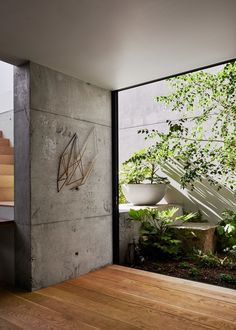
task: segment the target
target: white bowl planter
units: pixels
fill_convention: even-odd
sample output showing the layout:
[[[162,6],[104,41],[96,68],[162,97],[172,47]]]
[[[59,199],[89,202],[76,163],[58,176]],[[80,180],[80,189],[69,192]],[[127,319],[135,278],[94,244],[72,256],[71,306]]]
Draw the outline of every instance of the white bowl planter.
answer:
[[[123,184],[122,187],[123,192],[127,200],[128,201],[134,205],[153,205],[157,204],[164,196],[166,191],[167,184],[155,183],[157,184]]]

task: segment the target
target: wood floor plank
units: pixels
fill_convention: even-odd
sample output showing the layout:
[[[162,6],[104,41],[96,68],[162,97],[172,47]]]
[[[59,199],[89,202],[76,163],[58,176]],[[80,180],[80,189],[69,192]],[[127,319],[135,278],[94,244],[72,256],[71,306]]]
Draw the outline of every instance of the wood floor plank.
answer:
[[[4,320],[0,315],[0,330],[20,330],[24,329],[20,327],[13,324],[14,323],[9,322],[6,320]]]
[[[124,320],[139,327],[147,329],[164,329],[166,326],[169,330],[174,327],[174,329],[223,329],[218,327],[218,323],[219,322],[214,321],[217,326],[210,325],[199,322],[199,316],[194,320],[189,320],[184,317],[179,317],[178,313],[170,315],[163,310],[150,308],[150,306],[145,307],[144,305],[139,304],[135,304],[131,301],[128,302],[118,298],[104,295],[102,291],[96,294],[90,290],[82,290],[82,288],[72,287],[71,289],[66,282],[65,284],[57,286],[58,291],[50,292],[50,294],[46,288],[47,293],[45,294],[55,295],[63,301],[68,300],[80,306],[81,303],[86,305],[92,311],[96,308],[99,312],[106,313],[103,315],[113,315],[113,317]],[[220,322],[222,325],[227,326],[228,329],[235,329],[235,325],[227,322]],[[59,292],[61,289],[65,293]]]
[[[200,288],[201,292],[203,292],[210,293],[215,295],[219,295],[222,298],[232,298],[236,301],[236,291],[232,289],[227,288],[213,285],[199,282],[195,281],[192,281],[180,278],[168,276],[161,274],[154,273],[132,268],[131,267],[127,267],[116,265],[111,265],[106,267],[106,271],[111,270],[117,271],[115,270],[121,271],[124,276],[127,276],[127,273],[131,273],[133,275],[139,275],[145,277],[149,279],[153,279],[154,281],[159,282],[161,281],[162,284],[169,283],[177,285],[182,288],[189,288],[199,290]],[[102,268],[97,271],[103,270],[105,268]]]
[[[231,303],[236,305],[236,294],[235,290],[220,288],[223,291],[218,291],[218,287],[211,285],[202,286],[202,283],[197,283],[193,281],[185,280],[183,282],[179,281],[175,281],[176,278],[161,275],[147,272],[140,272],[135,269],[130,268],[130,272],[128,267],[121,267],[119,268],[107,267],[105,273],[103,269],[101,269],[96,272],[96,275],[100,275],[104,278],[110,277],[114,280],[119,282],[120,280],[125,279],[135,280],[150,286],[166,288],[170,290],[178,291],[183,292],[188,292],[188,293],[220,300]],[[128,271],[124,270],[124,268],[128,268]],[[154,277],[153,275],[158,275]]]
[[[157,313],[165,314],[169,316],[174,320],[175,324],[179,323],[182,327],[185,322],[191,322],[191,324],[197,324],[197,329],[203,328],[207,326],[213,329],[230,329],[234,330],[236,326],[235,322],[228,320],[223,319],[215,315],[209,315],[204,312],[200,312],[196,310],[185,308],[165,302],[155,300],[131,293],[131,295],[128,290],[120,290],[117,286],[115,289],[114,285],[110,286],[108,281],[101,281],[88,278],[79,279],[81,280],[75,282],[74,280],[68,281],[73,285],[85,288],[99,292],[103,291],[102,292],[107,295],[118,298],[125,301],[131,302],[135,305],[142,306],[142,310],[146,308],[153,309]]]
[[[114,288],[114,285],[110,286],[108,282],[101,281],[87,278],[84,278],[74,284],[79,287],[82,287],[99,292],[101,291],[105,294],[113,296],[126,301],[132,302],[133,304],[140,305],[144,307],[151,308],[158,312],[165,313],[172,316],[173,318],[177,317],[180,324],[183,320],[187,320],[195,322],[200,322],[201,319],[202,324],[208,324],[213,327],[217,329],[221,329],[225,327],[227,322],[233,323],[233,330],[235,326],[234,322],[224,320],[215,315],[214,316],[208,315],[203,312],[202,313],[196,310],[189,310],[188,308],[184,308],[177,305],[170,304],[165,302],[155,300],[138,295],[131,293],[131,294],[127,291]],[[73,281],[73,280],[69,282],[73,285]],[[103,284],[106,283],[106,286]]]
[[[90,310],[86,309],[86,306],[83,307],[75,305],[75,304],[64,301],[63,302],[59,299],[41,294],[37,292],[35,293],[31,293],[23,294],[24,298],[34,302],[40,305],[61,313],[67,317],[72,319],[76,318],[86,323],[92,325],[96,325],[99,329],[130,330],[130,329],[137,330],[141,328],[129,326],[131,325],[126,323],[119,320],[115,320],[108,317],[105,317],[95,311],[91,312]]]
[[[149,329],[153,328],[153,323],[151,328],[150,326],[152,320],[148,321],[149,325],[148,327],[145,321],[145,316],[140,317],[137,312],[133,310],[131,306],[127,303],[125,304],[120,301],[114,302],[112,298],[105,300],[102,294],[98,295],[94,294],[92,299],[89,291],[69,285],[65,284],[61,284],[54,287],[47,288],[46,290],[40,290],[40,294],[44,294],[55,298],[75,305],[79,308],[85,306],[92,313],[97,312],[107,318],[111,318],[117,322],[121,320],[129,325],[129,329],[137,328],[140,329]],[[156,315],[155,322],[155,326],[158,319]],[[162,329],[160,326],[156,329]],[[162,320],[159,321],[162,322]]]
[[[132,280],[125,278],[121,280],[117,281],[114,277],[108,276],[106,278],[102,278],[101,275],[95,272],[89,274],[88,278],[90,278],[97,282],[101,283],[105,286],[109,286],[121,291],[122,292],[128,292],[135,295],[163,302],[168,304],[175,305],[179,306],[188,310],[192,310],[193,311],[197,309],[199,312],[210,315],[220,317],[220,318],[235,322],[235,306],[227,302],[212,299],[212,298],[201,296],[200,297],[193,294],[189,294],[187,291],[184,295],[179,293],[174,290],[174,285],[172,291],[164,287],[155,287],[147,285],[138,281]]]
[[[236,293],[232,290],[225,289],[170,277],[113,265],[65,282],[31,293],[22,292],[18,290],[0,289],[0,330],[94,330],[98,329],[111,330],[139,330],[143,329],[150,330],[236,330]]]
[[[79,320],[70,320],[64,317],[59,313],[28,301],[10,292],[6,291],[5,292],[1,291],[0,308],[0,314],[3,319],[17,326],[27,330],[37,329],[38,330],[42,329],[69,330],[75,330],[79,329],[84,330],[94,330],[99,328],[85,324]]]

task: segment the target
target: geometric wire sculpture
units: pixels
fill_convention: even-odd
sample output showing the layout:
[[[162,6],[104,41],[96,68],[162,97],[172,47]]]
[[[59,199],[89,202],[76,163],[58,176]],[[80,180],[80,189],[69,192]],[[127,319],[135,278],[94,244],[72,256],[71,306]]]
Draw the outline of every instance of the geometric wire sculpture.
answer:
[[[85,183],[90,174],[95,162],[97,154],[97,144],[95,128],[93,128],[89,133],[87,138],[81,150],[79,143],[79,138],[76,133],[74,134],[61,155],[59,161],[58,171],[57,178],[57,190],[59,193],[64,186],[70,186],[70,189],[77,189]],[[91,149],[94,148],[94,152],[91,155]],[[88,147],[90,142],[90,150]]]

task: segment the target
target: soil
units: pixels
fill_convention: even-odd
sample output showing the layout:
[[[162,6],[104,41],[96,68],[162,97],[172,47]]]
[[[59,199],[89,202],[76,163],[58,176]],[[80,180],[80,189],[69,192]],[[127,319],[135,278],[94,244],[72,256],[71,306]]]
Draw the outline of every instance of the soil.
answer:
[[[156,273],[172,276],[185,279],[206,283],[220,286],[233,289],[236,289],[236,264],[226,266],[206,267],[200,267],[196,262],[192,261],[185,262],[181,261],[171,260],[165,261],[159,260],[161,261],[146,261],[141,265],[135,265],[134,268]],[[229,283],[225,280],[225,276],[222,276],[222,274],[230,275],[234,283]]]

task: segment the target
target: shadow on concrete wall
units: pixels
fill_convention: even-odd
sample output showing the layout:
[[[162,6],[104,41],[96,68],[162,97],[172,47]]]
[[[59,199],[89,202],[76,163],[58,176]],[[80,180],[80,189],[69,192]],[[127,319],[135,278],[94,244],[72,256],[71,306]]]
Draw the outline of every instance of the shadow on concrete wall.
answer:
[[[181,164],[176,162],[176,164],[169,163],[165,164],[162,170],[165,175],[169,178],[171,184],[168,190],[165,198],[166,202],[171,203],[175,203],[182,204],[186,211],[194,211],[201,210],[203,218],[209,221],[214,223],[218,222],[221,218],[221,213],[226,209],[236,210],[236,196],[227,188],[223,187],[218,191],[216,187],[210,184],[207,180],[203,178],[202,182],[198,181],[195,184],[195,188],[192,192],[190,189],[182,189],[180,186],[180,179],[183,172],[183,168]]]

